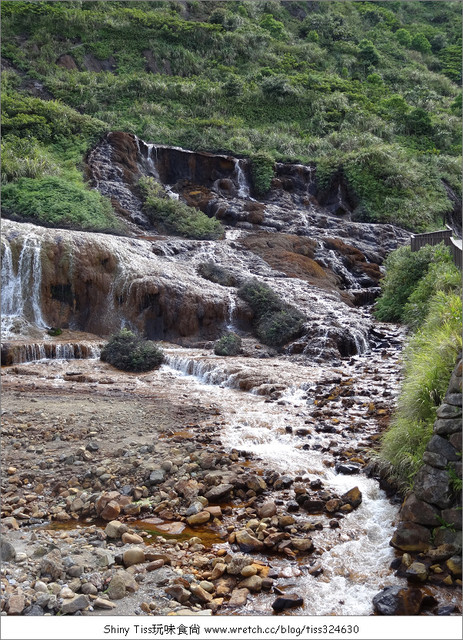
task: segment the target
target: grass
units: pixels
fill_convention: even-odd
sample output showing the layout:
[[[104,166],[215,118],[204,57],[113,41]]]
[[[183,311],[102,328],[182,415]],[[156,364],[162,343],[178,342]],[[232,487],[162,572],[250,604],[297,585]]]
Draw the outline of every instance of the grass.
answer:
[[[379,454],[381,460],[385,461],[389,466],[392,477],[403,487],[410,488],[413,484],[413,479],[422,464],[422,456],[432,433],[437,409],[443,400],[462,342],[461,336],[462,326],[461,295],[451,292],[438,291],[429,302],[427,316],[422,326],[411,336],[404,352],[404,377],[397,405],[397,409],[389,428],[383,437]]]
[[[88,145],[107,130],[125,130],[153,142],[247,156],[252,160],[255,185],[261,196],[268,190],[275,160],[317,164],[317,176],[322,184],[341,171],[359,203],[354,215],[358,220],[396,223],[417,232],[440,224],[451,205],[441,180],[446,180],[456,192],[461,193],[461,17],[457,3],[361,3],[321,2],[312,10],[300,3],[181,2],[93,3],[56,2],[51,3],[2,2],[2,55],[15,66],[5,72],[3,96],[3,135],[14,140],[35,138],[41,145],[34,164],[12,167],[8,180],[48,175],[48,165],[40,166],[40,158],[56,163],[55,145],[74,147],[77,140]],[[18,71],[41,84],[55,99],[45,100],[29,94]],[[88,57],[101,62],[113,57],[117,71],[88,71]],[[63,54],[71,55],[78,69],[65,69],[57,63]],[[74,169],[80,171],[84,150],[74,160]]]

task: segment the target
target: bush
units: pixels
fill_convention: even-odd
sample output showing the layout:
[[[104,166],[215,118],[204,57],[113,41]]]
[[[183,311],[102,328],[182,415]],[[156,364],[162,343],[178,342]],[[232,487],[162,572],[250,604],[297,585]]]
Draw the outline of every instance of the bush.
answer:
[[[424,34],[418,33],[412,38],[411,47],[416,50],[422,53],[431,53],[431,45],[429,41]]]
[[[141,339],[132,332],[126,329],[123,329],[111,337],[101,352],[100,359],[112,365],[118,369],[125,371],[141,372],[148,371],[158,368],[164,362],[164,356],[162,351],[154,342]]]
[[[418,252],[412,252],[409,246],[401,247],[389,255],[385,262],[386,274],[381,284],[382,292],[375,306],[374,313],[377,319],[388,322],[403,321],[406,306],[410,297],[417,287],[420,281],[427,273],[431,263],[439,263],[450,264],[451,260],[448,249],[442,244],[434,247],[429,245],[422,247]],[[416,302],[421,302],[421,294],[416,294],[417,298]],[[412,310],[408,307],[408,314]]]
[[[217,239],[223,235],[223,228],[219,221],[209,217],[199,210],[178,200],[171,199],[160,185],[152,177],[140,179],[139,184],[144,195],[144,204],[143,208],[153,224],[158,226],[162,231],[196,239]]]
[[[235,287],[238,283],[236,278],[230,271],[211,261],[204,263],[200,263],[197,268],[197,273],[202,277],[212,282],[229,287]]]
[[[254,313],[254,326],[256,334],[262,343],[271,346],[279,347],[301,335],[305,318],[301,312],[292,306],[287,304],[268,286],[255,280],[244,282],[238,291],[238,295],[249,304]]]
[[[40,179],[22,178],[16,182],[4,185],[2,189],[2,203],[3,211],[7,216],[32,220],[40,224],[96,231],[119,230],[120,224],[114,215],[109,201],[101,196],[98,192],[89,190],[83,186],[61,178],[53,177],[45,177]]]
[[[256,153],[251,158],[251,173],[254,190],[257,196],[264,196],[269,191],[274,174],[274,160],[268,153]]]
[[[233,356],[238,355],[241,349],[242,342],[240,337],[234,333],[227,333],[220,338],[214,345],[214,354],[221,356]]]

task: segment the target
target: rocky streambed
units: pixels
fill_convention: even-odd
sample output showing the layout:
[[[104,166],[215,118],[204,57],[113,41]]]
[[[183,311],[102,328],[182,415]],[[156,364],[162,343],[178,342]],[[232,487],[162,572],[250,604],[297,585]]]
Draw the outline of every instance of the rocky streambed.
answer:
[[[455,591],[434,587],[415,589],[390,569],[396,554],[389,544],[399,505],[389,501],[370,471],[369,456],[389,415],[396,390],[391,382],[385,390],[384,381],[397,379],[398,347],[379,348],[367,357],[355,357],[338,367],[311,367],[280,358],[256,358],[250,342],[241,358],[220,359],[207,350],[166,347],[167,363],[159,371],[145,374],[123,374],[98,360],[48,360],[14,365],[3,368],[2,527],[2,612],[12,615],[72,614],[76,615],[267,614],[286,611],[294,615],[372,614],[372,598],[385,587],[395,588],[397,613],[450,612],[455,610]],[[401,340],[399,329],[388,327],[392,344]]]

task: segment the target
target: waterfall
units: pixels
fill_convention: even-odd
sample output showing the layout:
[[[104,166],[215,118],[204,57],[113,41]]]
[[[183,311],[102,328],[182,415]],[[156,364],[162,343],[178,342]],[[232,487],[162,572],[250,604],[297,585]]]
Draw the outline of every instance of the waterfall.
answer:
[[[236,328],[234,324],[233,317],[236,307],[236,301],[235,297],[232,292],[228,292],[228,315],[227,330],[230,331],[235,331]]]
[[[29,235],[25,239],[20,254],[16,271],[15,272],[11,248],[8,242],[2,238],[3,250],[1,275],[2,283],[2,335],[8,335],[12,331],[15,321],[19,319],[24,319],[40,328],[46,328],[47,325],[42,315],[41,306],[41,284],[42,274],[41,251],[41,239],[33,235]]]
[[[238,197],[243,198],[249,198],[249,187],[246,180],[244,173],[241,167],[241,159],[235,159],[235,178],[237,182],[238,186]]]
[[[66,360],[89,359],[95,359],[99,358],[101,351],[102,343],[80,342],[55,343],[56,342],[35,342],[19,343],[13,342],[2,345],[2,365],[13,365],[45,360]]]

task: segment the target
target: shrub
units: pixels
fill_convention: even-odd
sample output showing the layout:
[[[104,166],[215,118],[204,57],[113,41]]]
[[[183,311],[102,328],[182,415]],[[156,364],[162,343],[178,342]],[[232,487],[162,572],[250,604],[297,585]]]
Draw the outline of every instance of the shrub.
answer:
[[[431,53],[431,45],[429,41],[424,34],[419,33],[412,37],[411,47],[416,50],[422,53]]]
[[[233,356],[238,355],[241,349],[242,342],[240,337],[234,333],[227,333],[222,336],[219,340],[215,342],[214,347],[214,354],[221,356]]]
[[[4,185],[2,189],[3,211],[7,216],[34,220],[40,224],[50,225],[96,231],[115,230],[120,230],[120,225],[113,213],[110,203],[97,192],[88,190],[83,186],[58,177],[46,177],[39,179],[22,178],[16,182]]]
[[[287,304],[268,286],[255,280],[244,282],[238,291],[238,295],[249,304],[254,313],[254,326],[257,337],[266,345],[280,347],[301,334],[303,327],[305,316],[293,306]]]
[[[382,292],[380,297],[377,301],[374,312],[376,317],[382,321],[394,322],[403,320],[405,308],[410,296],[414,292],[420,281],[427,273],[431,263],[450,263],[451,258],[448,250],[442,244],[435,247],[429,245],[422,247],[418,252],[412,252],[409,246],[401,247],[389,255],[385,262],[386,275],[381,284]]]
[[[200,263],[197,268],[197,271],[200,276],[212,282],[229,287],[235,287],[238,283],[236,278],[230,271],[211,261],[204,263]]]
[[[171,199],[162,187],[151,177],[140,179],[139,184],[144,195],[144,209],[153,224],[159,226],[163,231],[195,239],[217,239],[223,235],[223,228],[219,221],[209,217],[199,210],[186,204],[179,200]]]
[[[274,160],[268,153],[256,153],[251,158],[251,173],[254,190],[257,196],[264,196],[269,191],[274,174]]]
[[[402,46],[406,47],[410,47],[412,43],[412,39],[411,35],[409,31],[403,28],[400,28],[402,29],[398,29],[395,33],[395,36],[397,40]]]
[[[111,337],[101,352],[100,359],[112,365],[118,369],[125,371],[143,372],[152,370],[157,368],[164,362],[164,356],[162,351],[154,342],[142,339],[132,332],[126,329],[123,329]]]

